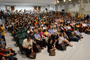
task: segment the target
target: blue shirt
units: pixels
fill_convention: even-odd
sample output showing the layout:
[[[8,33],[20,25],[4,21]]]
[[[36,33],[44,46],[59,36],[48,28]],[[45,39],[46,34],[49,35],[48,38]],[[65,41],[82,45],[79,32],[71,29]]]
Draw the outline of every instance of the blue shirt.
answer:
[[[86,24],[89,26],[90,26],[90,24]]]
[[[50,32],[52,35],[54,33],[53,30],[54,29],[49,29],[48,32]]]
[[[35,39],[37,39],[41,38],[39,34],[34,34]]]
[[[76,35],[80,35],[80,32],[79,31],[75,31]]]
[[[2,39],[1,34],[0,35],[0,39]]]

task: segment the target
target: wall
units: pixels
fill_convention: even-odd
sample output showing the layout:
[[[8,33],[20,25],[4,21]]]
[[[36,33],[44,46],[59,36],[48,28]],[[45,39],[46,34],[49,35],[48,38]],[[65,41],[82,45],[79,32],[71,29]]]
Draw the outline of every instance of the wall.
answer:
[[[30,5],[26,5],[20,6],[21,5],[16,5],[15,8],[16,11],[18,9],[19,10],[23,9],[24,11],[24,9],[29,10],[34,10],[34,7]],[[74,12],[78,12],[79,10],[80,5],[78,4],[77,3],[74,7],[73,4],[70,4],[69,7],[69,12],[70,12],[74,15],[73,11]],[[50,5],[49,8],[46,4],[46,6],[42,6],[41,9],[41,11],[45,10],[45,8],[48,8],[50,10],[54,10],[55,12],[55,6],[54,5]],[[86,3],[85,14],[90,14],[90,9],[89,6],[90,8],[90,3]],[[65,5],[60,6],[59,4],[58,6],[58,11],[62,11],[62,9],[65,9]],[[3,4],[0,4],[0,10],[3,9],[1,10],[6,10],[5,4],[1,5]]]
[[[6,9],[4,5],[0,5],[0,10],[5,10]]]
[[[58,11],[62,11],[62,9],[65,9],[65,5],[60,6],[59,4],[58,6]]]
[[[11,3],[13,2],[14,3],[32,3],[37,4],[35,3],[42,4],[55,4],[55,0],[0,0],[0,2],[5,2],[8,3],[6,2]]]
[[[86,6],[85,11],[90,11],[90,3],[86,3]]]
[[[15,10],[19,10],[18,11],[22,9],[24,12],[24,9],[28,10],[32,10],[33,12],[34,8],[33,6],[15,6]]]

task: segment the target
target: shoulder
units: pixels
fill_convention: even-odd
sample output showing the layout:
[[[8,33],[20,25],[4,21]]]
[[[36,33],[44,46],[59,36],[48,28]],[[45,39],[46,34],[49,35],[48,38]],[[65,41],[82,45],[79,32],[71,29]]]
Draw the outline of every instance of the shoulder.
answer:
[[[4,29],[4,27],[1,27],[1,29]]]
[[[28,39],[24,39],[23,42],[26,42],[27,40]]]

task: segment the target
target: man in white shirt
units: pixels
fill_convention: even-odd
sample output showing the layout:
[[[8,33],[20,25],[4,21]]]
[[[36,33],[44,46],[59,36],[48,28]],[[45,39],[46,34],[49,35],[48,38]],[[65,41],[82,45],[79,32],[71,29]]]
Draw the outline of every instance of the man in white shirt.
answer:
[[[29,36],[28,38],[24,40],[22,45],[26,53],[26,56],[29,57],[30,53],[33,52],[33,45],[32,47],[33,43],[32,41]]]

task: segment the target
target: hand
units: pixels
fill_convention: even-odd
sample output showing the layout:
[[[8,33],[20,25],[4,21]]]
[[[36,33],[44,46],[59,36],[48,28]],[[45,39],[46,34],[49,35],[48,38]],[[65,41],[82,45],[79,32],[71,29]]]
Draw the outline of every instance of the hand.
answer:
[[[45,38],[45,36],[41,37],[44,38]]]
[[[1,38],[0,40],[1,42]]]
[[[37,43],[35,42],[34,42],[35,44]]]
[[[30,50],[30,48],[27,49]]]
[[[32,50],[31,50],[32,52],[34,51]]]
[[[15,55],[12,53],[10,53],[10,55]]]
[[[41,39],[40,39],[41,41],[43,40]]]
[[[7,31],[4,32],[7,33]]]

